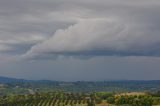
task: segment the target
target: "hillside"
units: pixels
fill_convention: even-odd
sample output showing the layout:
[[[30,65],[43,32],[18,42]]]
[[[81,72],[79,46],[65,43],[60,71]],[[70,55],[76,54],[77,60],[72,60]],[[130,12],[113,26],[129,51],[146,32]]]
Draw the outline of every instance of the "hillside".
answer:
[[[3,95],[11,93],[25,94],[30,92],[30,90],[34,91],[34,92],[38,90],[38,92],[43,92],[54,91],[58,90],[68,92],[94,92],[101,91],[118,92],[134,92],[149,91],[154,92],[159,90],[160,88],[160,82],[159,80],[147,81],[143,81],[125,80],[107,81],[81,81],[69,82],[59,81],[41,80],[29,80],[12,78],[4,77],[0,77],[0,85],[1,83],[3,89],[1,89],[1,95]]]

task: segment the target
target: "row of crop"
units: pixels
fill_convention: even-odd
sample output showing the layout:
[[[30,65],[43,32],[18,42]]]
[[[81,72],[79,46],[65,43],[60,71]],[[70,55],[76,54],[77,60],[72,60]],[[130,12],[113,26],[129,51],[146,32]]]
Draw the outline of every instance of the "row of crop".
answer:
[[[94,104],[99,102],[99,99],[95,99],[97,98],[93,95],[86,95],[74,94],[58,93],[55,94],[55,93],[40,94],[36,93],[38,94],[30,95],[13,95],[2,97],[0,99],[0,106],[65,106],[69,105],[72,106],[78,104]]]

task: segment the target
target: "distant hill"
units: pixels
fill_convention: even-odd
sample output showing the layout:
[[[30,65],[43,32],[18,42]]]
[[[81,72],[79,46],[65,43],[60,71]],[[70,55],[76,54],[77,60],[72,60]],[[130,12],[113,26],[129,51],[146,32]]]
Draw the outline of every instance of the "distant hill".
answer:
[[[29,80],[22,79],[12,78],[0,76],[0,83],[8,83],[21,82],[28,82]]]
[[[128,83],[135,84],[150,84],[148,83],[155,84],[160,84],[160,80],[113,80],[99,81],[73,81],[69,82],[61,81],[44,80],[28,80],[24,79],[12,78],[8,77],[0,76],[0,83],[6,83],[21,82],[29,82],[44,83],[57,83],[68,84],[72,83],[77,84],[81,83],[82,84],[90,84],[88,83],[93,84],[97,83],[95,84],[101,84],[99,85],[104,84],[106,85],[110,84],[114,84],[112,83],[117,84],[130,84]]]
[[[61,81],[43,80],[31,80],[12,78],[0,76],[0,83],[3,88],[4,85],[8,86],[5,88],[9,90],[7,91],[8,90],[1,91],[1,94],[5,94],[9,92],[12,93],[18,92],[16,93],[23,93],[26,92],[26,89],[31,89],[36,91],[38,89],[39,92],[46,92],[56,90],[71,92],[87,92],[102,91],[119,92],[130,91],[128,92],[146,91],[154,91],[152,92],[159,91],[160,89],[160,80],[147,80],[149,81],[141,80],[118,80],[100,81],[77,81],[69,82]],[[14,88],[17,88],[15,92],[15,89]],[[19,88],[21,89],[18,90],[18,87]],[[23,88],[23,92],[22,91]]]
[[[44,80],[28,80],[24,79],[12,78],[8,77],[0,76],[0,83],[12,83],[21,82],[19,83],[28,82],[41,83],[51,83],[60,82],[62,81],[58,81]]]

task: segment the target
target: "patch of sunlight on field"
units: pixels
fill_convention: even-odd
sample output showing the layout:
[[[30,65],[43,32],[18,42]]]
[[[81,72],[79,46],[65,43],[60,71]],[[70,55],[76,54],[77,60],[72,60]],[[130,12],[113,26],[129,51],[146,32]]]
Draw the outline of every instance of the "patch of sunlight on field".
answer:
[[[126,95],[130,96],[134,96],[137,95],[135,96],[144,95],[146,94],[143,92],[128,92],[126,93],[122,93],[115,95],[118,96]]]

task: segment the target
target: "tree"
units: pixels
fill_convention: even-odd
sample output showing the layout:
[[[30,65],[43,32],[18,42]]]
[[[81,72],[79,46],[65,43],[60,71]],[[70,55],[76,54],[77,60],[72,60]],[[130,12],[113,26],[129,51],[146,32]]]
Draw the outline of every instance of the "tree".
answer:
[[[110,97],[108,98],[107,99],[107,103],[112,104],[116,103],[115,102],[115,97]]]

